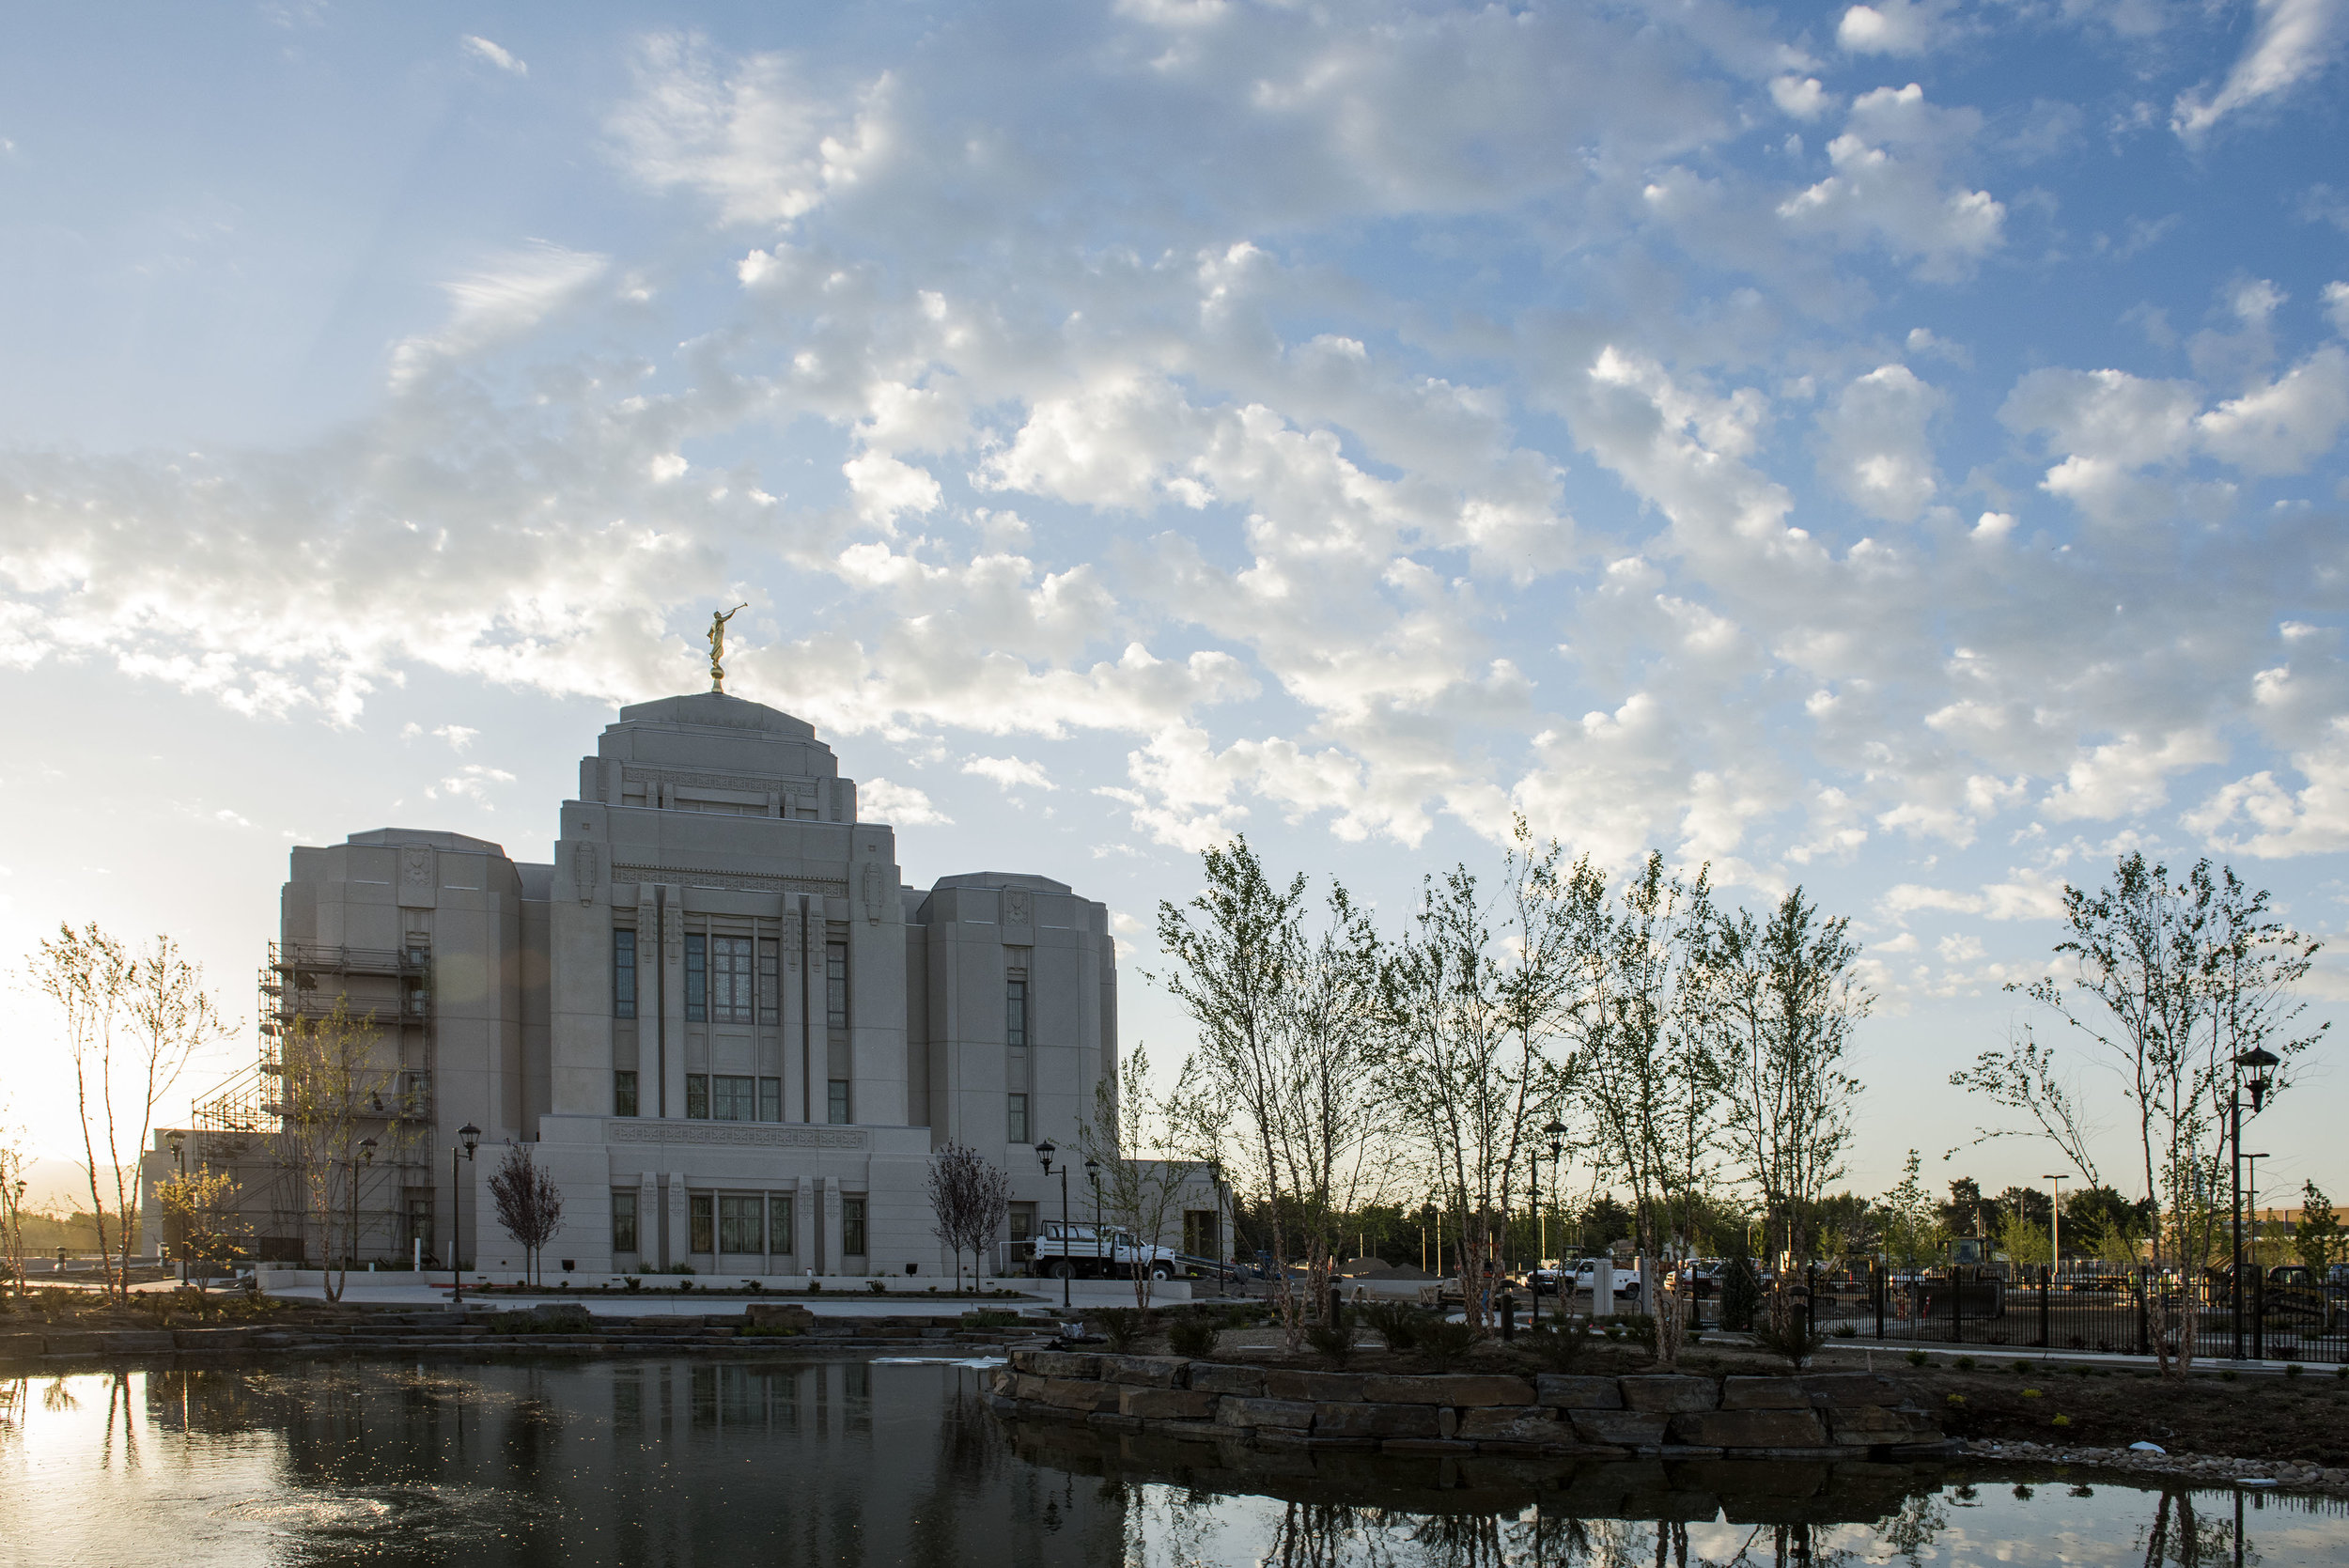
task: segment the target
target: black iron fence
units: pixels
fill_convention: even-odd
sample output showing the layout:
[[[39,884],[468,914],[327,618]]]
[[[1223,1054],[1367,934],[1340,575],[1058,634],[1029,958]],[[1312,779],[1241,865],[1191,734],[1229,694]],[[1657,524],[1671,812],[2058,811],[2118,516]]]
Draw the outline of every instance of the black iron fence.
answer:
[[[2012,1279],[1915,1276],[1886,1270],[1806,1277],[1811,1312],[1818,1328],[1828,1335],[2046,1350],[2152,1355],[2157,1335],[2173,1350],[2190,1313],[2197,1355],[2319,1363],[2349,1363],[2349,1284],[2279,1283],[2247,1270],[2239,1290],[2224,1276],[2187,1280],[2141,1267],[2122,1272],[2055,1274],[2045,1268],[2021,1270]]]

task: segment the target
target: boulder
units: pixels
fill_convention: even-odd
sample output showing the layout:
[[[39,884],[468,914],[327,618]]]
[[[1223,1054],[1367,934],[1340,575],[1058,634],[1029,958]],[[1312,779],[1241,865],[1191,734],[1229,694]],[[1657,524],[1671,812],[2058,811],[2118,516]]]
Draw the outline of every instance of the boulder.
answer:
[[[116,1330],[101,1333],[102,1352],[111,1355],[171,1352],[176,1346],[173,1333],[166,1331],[132,1331]]]
[[[1331,1403],[1361,1401],[1363,1397],[1364,1377],[1353,1374],[1277,1369],[1267,1369],[1264,1378],[1264,1395],[1270,1398]]]
[[[1193,1389],[1243,1397],[1260,1397],[1264,1393],[1266,1374],[1261,1368],[1193,1361],[1190,1366],[1189,1386]]]
[[[1572,1429],[1562,1424],[1553,1410],[1541,1407],[1495,1406],[1466,1410],[1460,1414],[1455,1434],[1458,1438],[1554,1447],[1571,1440]]]
[[[1898,1404],[1899,1395],[1891,1379],[1883,1374],[1860,1373],[1807,1374],[1795,1379],[1812,1406],[1821,1408],[1850,1408]]]
[[[1099,1376],[1112,1383],[1160,1389],[1174,1389],[1181,1385],[1183,1371],[1190,1364],[1186,1358],[1122,1355],[1106,1355],[1099,1358]]]
[[[1702,1411],[1672,1415],[1668,1434],[1672,1442],[1729,1449],[1805,1449],[1824,1446],[1827,1436],[1816,1416],[1807,1409],[1758,1409],[1738,1411]]]
[[[1376,1403],[1422,1404],[1460,1407],[1527,1405],[1535,1403],[1533,1386],[1522,1377],[1490,1374],[1442,1374],[1415,1376],[1374,1375],[1364,1377],[1361,1398]]]
[[[1582,1442],[1634,1447],[1649,1447],[1662,1444],[1668,1421],[1674,1419],[1662,1412],[1569,1409],[1563,1415]]]
[[[100,1353],[102,1335],[96,1332],[46,1332],[42,1337],[46,1354],[51,1356],[69,1355],[94,1355]]]
[[[1709,1377],[1668,1374],[1625,1376],[1617,1380],[1625,1406],[1632,1410],[1672,1413],[1708,1411],[1719,1407],[1720,1388]]]
[[[1016,1368],[1046,1377],[1092,1379],[1098,1376],[1100,1357],[1095,1354],[1045,1351],[1014,1352],[1013,1363]]]
[[[1438,1434],[1437,1407],[1421,1405],[1377,1404],[1354,1402],[1337,1402],[1316,1405],[1314,1431],[1315,1435],[1338,1437],[1436,1437]]]
[[[1942,1436],[1937,1423],[1921,1410],[1906,1410],[1878,1405],[1842,1408],[1829,1407],[1824,1414],[1829,1437],[1837,1445],[1872,1446],[1937,1440]]]
[[[1210,1392],[1186,1389],[1128,1386],[1119,1389],[1117,1408],[1120,1414],[1149,1420],[1211,1421],[1216,1417],[1219,1396]]]
[[[1774,1376],[1730,1376],[1723,1381],[1719,1408],[1726,1410],[1808,1408],[1811,1403],[1810,1395],[1793,1377]]]
[[[1042,1403],[1052,1407],[1088,1412],[1114,1412],[1117,1408],[1118,1391],[1115,1387],[1092,1380],[1069,1378],[1043,1378],[1039,1397]]]
[[[766,1330],[788,1329],[811,1334],[817,1329],[817,1318],[806,1306],[796,1303],[752,1303],[745,1308],[747,1326],[753,1328]],[[580,1315],[586,1316],[585,1308],[579,1307]]]
[[[0,1333],[0,1361],[20,1360],[34,1358],[45,1354],[43,1335],[36,1333]]]
[[[1248,1428],[1268,1427],[1307,1432],[1313,1425],[1316,1406],[1308,1402],[1222,1396],[1216,1419],[1222,1425]]]
[[[1572,1409],[1619,1409],[1625,1405],[1616,1378],[1609,1376],[1542,1374],[1536,1380],[1537,1400],[1541,1405]]]

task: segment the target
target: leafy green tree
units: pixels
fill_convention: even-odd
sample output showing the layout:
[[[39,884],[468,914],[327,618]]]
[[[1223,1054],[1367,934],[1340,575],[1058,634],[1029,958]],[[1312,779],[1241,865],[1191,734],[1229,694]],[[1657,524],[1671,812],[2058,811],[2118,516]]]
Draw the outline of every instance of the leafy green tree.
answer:
[[[2295,1251],[2303,1264],[2321,1274],[2333,1262],[2343,1257],[2341,1227],[2329,1197],[2310,1179],[2304,1183],[2300,1217],[2294,1226]]]
[[[1879,1201],[1884,1250],[1906,1272],[1914,1273],[1937,1255],[1948,1235],[1948,1229],[1921,1177],[1920,1154],[1913,1148],[1908,1153],[1902,1180]]]

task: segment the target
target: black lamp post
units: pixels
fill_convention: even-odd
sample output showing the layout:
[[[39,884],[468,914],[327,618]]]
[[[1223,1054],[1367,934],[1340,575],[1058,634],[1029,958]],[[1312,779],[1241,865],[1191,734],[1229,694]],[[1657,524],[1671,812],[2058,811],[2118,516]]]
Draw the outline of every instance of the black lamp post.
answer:
[[[2237,1088],[2229,1100],[2231,1118],[2231,1197],[2232,1221],[2231,1316],[2233,1359],[2243,1358],[2242,1290],[2243,1244],[2242,1226],[2242,1165],[2241,1134],[2243,1116],[2241,1090],[2249,1090],[2252,1114],[2258,1114],[2273,1083],[2271,1069],[2280,1063],[2280,1058],[2262,1048],[2255,1048],[2232,1058],[2237,1073]]]
[[[1099,1161],[1089,1154],[1084,1162],[1084,1172],[1092,1193],[1094,1212],[1093,1224],[1096,1257],[1096,1276],[1103,1273],[1102,1259],[1103,1255],[1101,1228]]]
[[[358,1147],[361,1162],[352,1172],[350,1242],[350,1256],[352,1264],[356,1265],[360,1232],[359,1227],[361,1171],[370,1169],[378,1145],[375,1140],[370,1137],[362,1140]]]
[[[451,1258],[454,1285],[454,1303],[462,1304],[461,1263],[461,1218],[462,1178],[458,1157],[460,1146],[465,1164],[472,1164],[482,1131],[469,1122],[459,1131],[459,1146],[452,1146],[452,1216]]]
[[[2245,1205],[2250,1219],[2249,1251],[2252,1272],[2256,1277],[2262,1266],[2260,1246],[2260,1223],[2258,1215],[2256,1168],[2257,1161],[2270,1157],[2267,1152],[2246,1153],[2243,1157],[2247,1169],[2247,1201]]]
[[[1563,1139],[1567,1129],[1562,1122],[1553,1119],[1542,1129],[1548,1141],[1548,1147],[1551,1163],[1553,1194],[1558,1184],[1558,1167],[1562,1157]],[[1547,1217],[1541,1206],[1538,1179],[1537,1164],[1534,1198],[1537,1220],[1537,1247],[1542,1255],[1536,1261],[1537,1269],[1547,1264]],[[1562,1318],[1564,1309],[1564,1282],[1562,1278],[1557,1290]],[[1538,1277],[1534,1291],[1534,1312],[1537,1318],[1539,1314],[1538,1299],[1539,1294]]]
[[[1074,1268],[1066,1254],[1066,1233],[1069,1228],[1067,1170],[1065,1164],[1059,1172],[1063,1203],[1063,1220],[1062,1255],[1059,1265],[1064,1284],[1064,1310],[1069,1310],[1072,1304],[1070,1281]],[[1049,1139],[1036,1145],[1035,1151],[1049,1178],[1053,1173],[1052,1159],[1058,1149]]]

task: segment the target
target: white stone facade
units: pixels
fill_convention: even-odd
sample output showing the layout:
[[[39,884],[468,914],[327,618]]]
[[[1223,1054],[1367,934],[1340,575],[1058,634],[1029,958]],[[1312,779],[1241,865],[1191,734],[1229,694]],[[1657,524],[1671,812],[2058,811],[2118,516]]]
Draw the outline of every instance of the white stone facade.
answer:
[[[893,828],[859,818],[854,785],[807,723],[742,698],[709,692],[624,707],[581,767],[579,798],[563,803],[552,866],[514,863],[497,846],[443,832],[374,831],[328,848],[296,848],[283,898],[282,967],[319,988],[339,987],[381,1018],[395,1015],[413,1134],[362,1181],[360,1257],[408,1258],[417,1243],[445,1265],[455,1130],[470,1122],[485,1133],[459,1212],[462,1260],[485,1273],[520,1269],[521,1257],[490,1216],[485,1181],[508,1141],[529,1141],[564,1190],[564,1230],[545,1250],[548,1275],[655,1271],[680,1265],[724,1280],[793,1274],[945,1277],[952,1270],[924,1192],[932,1151],[950,1140],[974,1147],[1011,1174],[1018,1232],[1048,1195],[1034,1143],[1047,1137],[1070,1150],[1117,1058],[1115,952],[1104,908],[1043,877],[988,872],[945,877],[927,892],[901,885]]]

